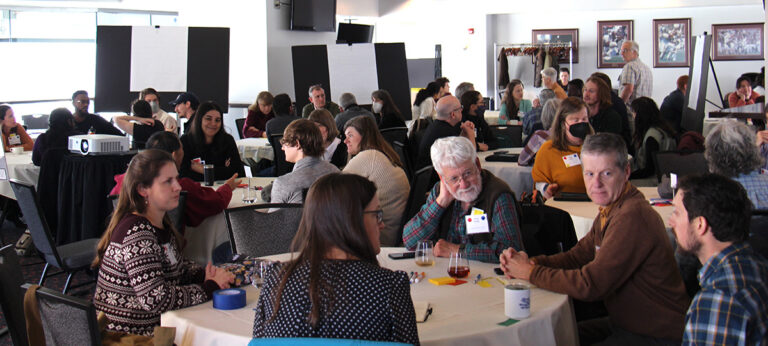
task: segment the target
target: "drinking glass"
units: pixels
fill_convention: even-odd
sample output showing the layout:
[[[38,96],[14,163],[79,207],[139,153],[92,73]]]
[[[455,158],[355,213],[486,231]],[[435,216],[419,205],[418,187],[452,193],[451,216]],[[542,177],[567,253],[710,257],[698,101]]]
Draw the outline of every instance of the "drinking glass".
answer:
[[[415,263],[419,266],[430,266],[434,265],[435,261],[433,250],[433,242],[430,240],[419,240],[415,252]]]
[[[264,279],[269,266],[274,263],[273,261],[267,260],[262,260],[258,263],[259,267],[252,276],[252,280],[251,284],[256,287],[261,288],[264,283]]]
[[[456,278],[464,278],[468,276],[470,271],[469,263],[464,251],[456,251],[458,252],[451,253],[449,261],[448,272],[449,276]]]
[[[243,191],[242,201],[243,203],[247,203],[249,204],[254,202],[256,198],[256,192],[253,188],[251,184],[251,179],[249,178],[244,178],[243,181],[247,186],[245,187]]]

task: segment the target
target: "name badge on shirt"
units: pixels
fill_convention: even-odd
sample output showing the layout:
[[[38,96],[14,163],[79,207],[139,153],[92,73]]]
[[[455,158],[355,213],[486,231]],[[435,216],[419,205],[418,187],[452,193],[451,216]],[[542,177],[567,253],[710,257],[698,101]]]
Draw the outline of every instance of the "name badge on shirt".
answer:
[[[162,246],[171,265],[175,265],[178,261],[174,249],[172,248],[170,243],[166,243],[162,245]]]
[[[574,153],[569,155],[562,156],[563,161],[567,169],[568,168],[575,166],[581,165],[581,162],[579,157],[578,154]]]
[[[9,135],[8,139],[9,145],[20,145],[21,143],[21,139],[19,135],[14,133],[13,133]]]
[[[465,215],[466,229],[466,233],[468,234],[489,233],[488,218],[484,212],[475,214],[473,211],[472,215]]]

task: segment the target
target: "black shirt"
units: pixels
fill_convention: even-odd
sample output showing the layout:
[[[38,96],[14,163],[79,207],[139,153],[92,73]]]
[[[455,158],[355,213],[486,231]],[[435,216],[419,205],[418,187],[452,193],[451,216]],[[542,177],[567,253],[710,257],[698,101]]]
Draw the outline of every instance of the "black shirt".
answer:
[[[493,133],[489,125],[485,120],[484,117],[478,116],[473,116],[466,113],[463,115],[462,122],[469,121],[473,123],[476,130],[476,143],[483,143],[487,145],[489,150],[497,148],[497,139]]]
[[[660,116],[672,125],[673,129],[679,133],[681,133],[681,122],[685,96],[680,89],[676,89],[667,96],[664,99],[660,107]]]
[[[383,114],[379,125],[378,123],[379,130],[390,128],[401,127],[406,127],[405,123],[400,116],[394,113]]]
[[[117,135],[122,136],[124,135],[120,130],[116,128],[106,120],[100,116],[96,114],[90,114],[90,113],[85,116],[83,121],[79,122],[75,121],[75,130],[80,134],[88,134],[89,129],[93,127],[95,133],[100,134]]]
[[[181,137],[181,141],[184,149],[184,157],[181,165],[180,176],[189,178],[198,181],[203,181],[204,175],[196,172],[191,169],[191,159],[200,158],[207,164],[214,164],[215,180],[225,180],[230,178],[234,173],[238,173],[238,177],[244,177],[245,173],[238,149],[234,139],[231,135],[224,133],[223,136],[215,137],[214,142],[199,150],[194,142],[192,134],[186,134]],[[216,144],[216,138],[222,142]],[[227,160],[230,160],[229,165],[225,165]]]
[[[420,141],[417,164],[416,165],[416,170],[417,170],[432,164],[430,153],[431,145],[438,139],[453,136],[459,136],[461,133],[461,129],[459,125],[453,126],[443,120],[436,120],[430,124],[425,131],[423,136]]]
[[[276,117],[268,121],[265,125],[267,136],[269,137],[275,134],[283,134],[286,127],[293,121],[301,118],[297,116],[288,114],[277,114]]]
[[[133,126],[133,149],[144,149],[146,142],[151,135],[157,132],[164,131],[165,129],[163,124],[159,120],[154,120],[154,125],[147,125],[140,123],[135,123]]]

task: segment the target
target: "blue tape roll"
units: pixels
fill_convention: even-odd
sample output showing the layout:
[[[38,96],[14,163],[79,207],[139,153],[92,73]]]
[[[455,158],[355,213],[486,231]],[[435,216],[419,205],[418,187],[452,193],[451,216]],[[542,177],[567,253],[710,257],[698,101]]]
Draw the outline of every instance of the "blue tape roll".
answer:
[[[220,310],[230,310],[242,308],[246,305],[246,292],[242,289],[236,288],[231,289],[223,289],[214,291],[213,296],[213,307]]]

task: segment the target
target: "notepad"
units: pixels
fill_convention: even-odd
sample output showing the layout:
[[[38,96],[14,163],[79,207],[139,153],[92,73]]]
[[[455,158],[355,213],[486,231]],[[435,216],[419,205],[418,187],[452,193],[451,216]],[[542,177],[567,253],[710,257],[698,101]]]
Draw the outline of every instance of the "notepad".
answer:
[[[415,311],[416,322],[421,323],[425,322],[431,313],[432,309],[430,303],[422,301],[414,301],[413,304]]]
[[[432,278],[428,279],[429,282],[435,285],[445,285],[455,283],[455,279],[451,277],[440,277],[438,278]]]

